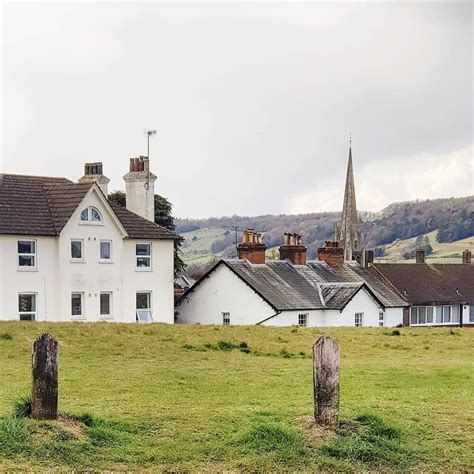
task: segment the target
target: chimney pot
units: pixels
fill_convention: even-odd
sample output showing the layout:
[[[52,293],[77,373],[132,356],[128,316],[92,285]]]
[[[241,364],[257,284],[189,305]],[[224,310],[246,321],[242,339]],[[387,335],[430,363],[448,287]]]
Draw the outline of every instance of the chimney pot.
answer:
[[[424,250],[420,248],[416,251],[415,258],[417,264],[424,264],[425,262],[425,254]]]
[[[370,264],[373,264],[374,260],[374,251],[372,250],[366,250],[364,251],[364,255],[363,264],[364,268],[368,268]]]
[[[324,247],[318,248],[317,252],[319,260],[324,261],[330,266],[334,267],[338,267],[344,265],[344,249],[338,245],[338,242],[332,241],[326,241]]]

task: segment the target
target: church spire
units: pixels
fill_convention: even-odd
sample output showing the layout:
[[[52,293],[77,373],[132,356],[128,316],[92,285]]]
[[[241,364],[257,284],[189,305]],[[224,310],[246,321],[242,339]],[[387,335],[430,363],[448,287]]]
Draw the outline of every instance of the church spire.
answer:
[[[356,202],[355,188],[353,171],[352,154],[352,140],[350,135],[350,143],[346,179],[343,206],[341,220],[336,227],[335,240],[339,242],[340,246],[344,248],[344,260],[360,260],[363,245],[361,232],[358,220]]]

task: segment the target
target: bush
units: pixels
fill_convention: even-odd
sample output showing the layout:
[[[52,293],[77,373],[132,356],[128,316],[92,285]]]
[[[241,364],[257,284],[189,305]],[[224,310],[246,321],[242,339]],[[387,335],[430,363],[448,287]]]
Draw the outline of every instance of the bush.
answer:
[[[5,332],[0,335],[0,339],[5,340],[12,340],[12,336],[8,333]]]
[[[31,417],[32,408],[31,403],[31,397],[27,395],[22,395],[18,400],[14,402],[13,407],[13,416],[16,418],[26,418]]]

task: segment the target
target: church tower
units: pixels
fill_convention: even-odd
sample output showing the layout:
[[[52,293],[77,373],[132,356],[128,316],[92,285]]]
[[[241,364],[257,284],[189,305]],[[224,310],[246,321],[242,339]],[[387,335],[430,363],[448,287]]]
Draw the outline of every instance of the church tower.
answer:
[[[341,221],[337,223],[335,233],[335,239],[344,250],[344,261],[354,260],[361,261],[363,246],[362,234],[358,220],[357,212],[354,180],[353,171],[351,143],[350,144],[345,189]]]

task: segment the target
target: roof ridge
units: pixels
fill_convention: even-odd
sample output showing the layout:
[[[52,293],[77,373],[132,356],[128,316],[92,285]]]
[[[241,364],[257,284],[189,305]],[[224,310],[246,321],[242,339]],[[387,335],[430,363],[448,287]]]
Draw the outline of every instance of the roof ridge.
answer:
[[[47,176],[33,175],[14,173],[0,173],[0,176],[4,177],[8,176],[17,177],[24,177],[29,178],[44,179],[63,180],[67,181],[72,184],[76,184],[68,178],[61,176]]]

